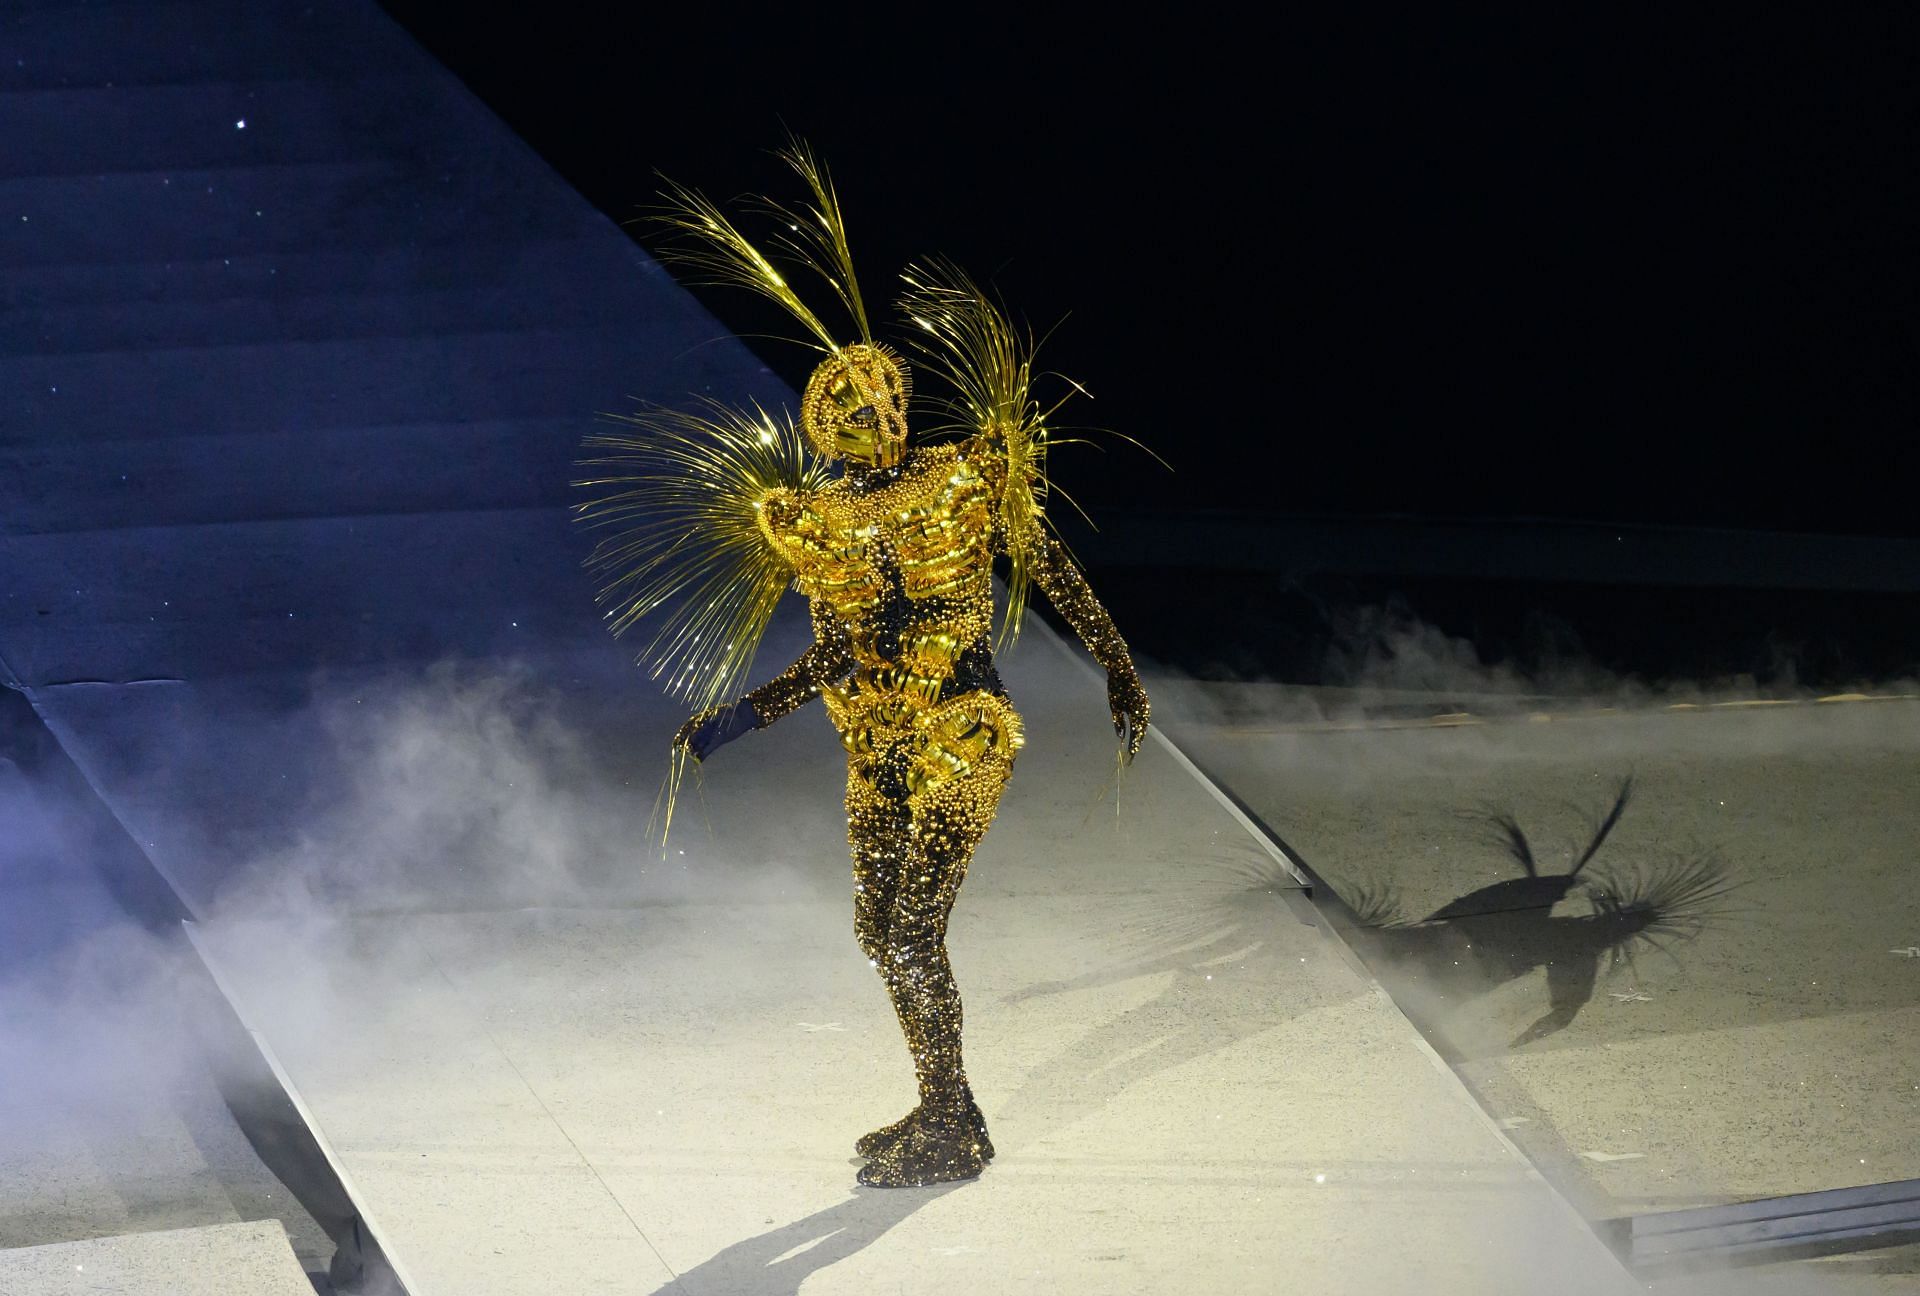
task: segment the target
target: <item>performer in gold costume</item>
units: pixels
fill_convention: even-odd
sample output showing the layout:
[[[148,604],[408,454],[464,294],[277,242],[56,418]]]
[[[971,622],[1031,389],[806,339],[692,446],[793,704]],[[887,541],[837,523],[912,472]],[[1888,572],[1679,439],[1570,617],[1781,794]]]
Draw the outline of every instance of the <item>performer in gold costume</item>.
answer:
[[[1047,418],[1030,395],[1031,345],[966,277],[943,263],[909,270],[902,305],[921,350],[952,386],[953,442],[909,443],[909,370],[899,355],[873,339],[855,280],[837,200],[824,172],[798,143],[784,155],[807,183],[813,202],[802,209],[773,208],[791,233],[776,245],[824,277],[851,315],[861,340],[837,341],[766,258],[716,206],[692,191],[673,189],[667,222],[684,237],[681,259],[773,299],[803,324],[827,353],[804,387],[798,428],[763,411],[648,412],[631,419],[643,432],[591,438],[609,472],[583,484],[619,488],[580,509],[590,521],[625,523],[589,560],[613,577],[603,593],[616,632],[671,602],[676,605],[640,659],[702,708],[675,734],[676,774],[742,733],[766,726],[819,696],[846,749],[848,834],[853,856],[856,938],[883,980],[913,1056],[920,1103],[904,1117],[859,1139],[862,1185],[918,1186],[978,1176],[994,1151],[961,1061],[962,1005],[944,946],[948,919],[974,850],[989,827],[1023,741],[1023,728],[994,668],[993,558],[1009,558],[1007,637],[1016,631],[1028,587],[1037,584],[1106,671],[1111,713],[1128,759],[1140,748],[1150,706],[1122,637],[1045,520]],[[733,697],[753,649],[789,583],[809,598],[814,643],[769,683]]]

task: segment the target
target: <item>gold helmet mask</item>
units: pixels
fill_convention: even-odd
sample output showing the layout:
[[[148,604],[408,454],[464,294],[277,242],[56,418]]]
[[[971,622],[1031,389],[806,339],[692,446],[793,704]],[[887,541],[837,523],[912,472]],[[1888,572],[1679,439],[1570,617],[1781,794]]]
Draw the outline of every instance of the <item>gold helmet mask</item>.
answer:
[[[801,428],[814,451],[829,459],[844,459],[874,467],[894,467],[906,457],[906,410],[910,384],[906,367],[897,354],[875,342],[858,286],[837,197],[825,172],[805,145],[796,140],[780,155],[804,180],[812,201],[793,209],[771,201],[763,203],[785,227],[770,246],[822,278],[851,318],[859,340],[846,344],[808,307],[782,272],[714,203],[695,191],[669,183],[662,220],[678,238],[662,251],[716,281],[747,288],[784,309],[828,354],[812,373],[801,398]]]
[[[813,370],[801,399],[801,427],[815,451],[829,458],[843,457],[874,467],[891,468],[904,458],[907,435],[906,410],[911,388],[910,374],[902,361],[885,346],[871,343],[856,343],[838,349]]]

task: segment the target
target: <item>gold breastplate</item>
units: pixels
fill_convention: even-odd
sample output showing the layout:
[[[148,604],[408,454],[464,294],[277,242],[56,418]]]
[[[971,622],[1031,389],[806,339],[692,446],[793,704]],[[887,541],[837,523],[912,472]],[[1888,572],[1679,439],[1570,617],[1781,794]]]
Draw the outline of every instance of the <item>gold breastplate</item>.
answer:
[[[913,728],[934,711],[964,649],[991,631],[992,486],[950,446],[918,450],[899,480],[876,490],[856,494],[843,483],[814,493],[779,492],[762,503],[761,529],[791,560],[800,591],[825,603],[847,630],[857,665],[846,685],[823,691],[828,711],[850,752],[871,751],[876,731]]]
[[[825,601],[850,631],[863,658],[920,672],[935,669],[940,658],[953,659],[942,636],[963,644],[986,632],[991,614],[991,540],[993,520],[991,485],[951,447],[917,450],[906,474],[888,486],[857,495],[843,483],[817,492],[776,491],[763,500],[758,518],[764,535],[790,560],[801,593]],[[894,642],[879,643],[870,617],[888,590],[887,567],[897,570],[902,590],[909,601],[958,600],[964,607],[944,609],[939,624],[916,624]]]
[[[948,472],[933,481],[923,497],[894,512],[885,527],[897,558],[905,591],[910,599],[960,596],[988,575],[991,562],[992,498],[990,485],[968,464],[954,456]]]

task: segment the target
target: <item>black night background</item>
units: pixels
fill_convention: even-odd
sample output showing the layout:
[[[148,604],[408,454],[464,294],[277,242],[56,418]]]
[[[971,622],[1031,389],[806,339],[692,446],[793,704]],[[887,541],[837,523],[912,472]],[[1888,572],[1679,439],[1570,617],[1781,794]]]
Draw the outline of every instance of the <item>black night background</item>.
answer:
[[[915,10],[850,24],[806,8],[749,18],[704,8],[572,6],[542,14],[394,0],[387,7],[604,212],[626,221],[643,214],[662,173],[719,197],[783,190],[787,177],[769,153],[789,128],[814,143],[839,185],[872,297],[912,257],[944,252],[989,281],[1049,340],[1043,357],[1094,394],[1070,407],[1079,421],[1140,437],[1173,463],[1171,476],[1127,445],[1061,452],[1055,472],[1102,526],[1098,536],[1057,508],[1063,530],[1138,624],[1180,617],[1198,641],[1149,630],[1150,649],[1194,668],[1310,674],[1325,655],[1330,607],[1397,601],[1497,656],[1579,651],[1631,672],[1838,678],[1911,664],[1912,600],[1854,546],[1842,597],[1769,573],[1762,558],[1681,587],[1663,585],[1656,560],[1534,584],[1501,558],[1529,533],[1496,525],[1475,532],[1486,559],[1438,571],[1288,559],[1274,518],[1526,519],[1882,537],[1920,536],[1911,496],[1917,379],[1913,37],[1905,24],[1746,12],[1725,21],[1536,12],[1526,19],[1227,20],[1214,13],[1065,23],[1008,8]],[[742,334],[784,331],[738,293],[699,289],[712,311]],[[803,348],[764,339],[761,357],[796,385],[812,361]],[[1212,582],[1207,570],[1226,558],[1255,577]]]

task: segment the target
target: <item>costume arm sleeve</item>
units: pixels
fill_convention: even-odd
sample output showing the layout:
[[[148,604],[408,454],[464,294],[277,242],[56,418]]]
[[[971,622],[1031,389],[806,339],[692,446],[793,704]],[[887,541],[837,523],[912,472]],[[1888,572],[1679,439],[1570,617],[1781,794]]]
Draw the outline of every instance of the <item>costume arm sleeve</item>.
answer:
[[[754,728],[764,728],[819,695],[822,688],[849,673],[855,665],[848,636],[844,628],[831,613],[816,602],[813,607],[814,643],[789,667],[767,683],[747,693],[741,700],[752,708],[755,717]]]
[[[1102,668],[1110,674],[1136,675],[1129,649],[1110,616],[1058,539],[1046,534],[1034,546],[1032,569],[1034,580]]]

